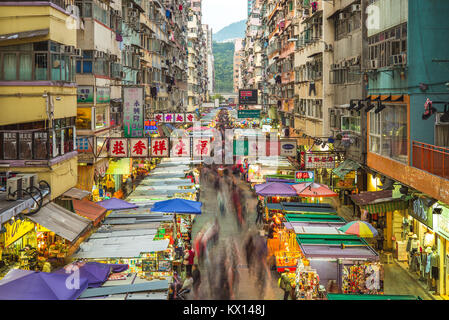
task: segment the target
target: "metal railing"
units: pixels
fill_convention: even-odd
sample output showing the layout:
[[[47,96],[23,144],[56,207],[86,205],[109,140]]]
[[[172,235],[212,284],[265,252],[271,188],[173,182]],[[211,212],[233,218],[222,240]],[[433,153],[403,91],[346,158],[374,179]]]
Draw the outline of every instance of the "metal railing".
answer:
[[[449,179],[449,148],[437,146],[419,142],[414,141],[412,142],[413,154],[413,161],[412,165],[417,168],[428,172],[446,179]]]

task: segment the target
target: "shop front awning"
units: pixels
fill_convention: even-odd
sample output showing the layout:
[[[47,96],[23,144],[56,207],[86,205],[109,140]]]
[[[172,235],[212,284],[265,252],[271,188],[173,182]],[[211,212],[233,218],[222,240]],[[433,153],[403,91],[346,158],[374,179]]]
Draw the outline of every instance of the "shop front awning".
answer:
[[[347,222],[344,218],[337,215],[315,214],[287,214],[285,217],[287,221],[292,223],[299,222],[304,222],[325,223],[341,223],[345,224]]]
[[[80,200],[91,194],[91,192],[84,190],[83,190],[76,188],[72,188],[64,193],[63,192],[63,196],[72,198]]]
[[[93,221],[93,225],[96,226],[100,223],[107,211],[107,209],[99,205],[98,205],[91,201],[85,201],[73,199],[72,201],[74,209],[77,214],[86,218],[92,221]]]
[[[54,203],[49,203],[43,207],[35,214],[26,217],[34,222],[39,224],[48,229],[67,240],[71,242],[75,241],[88,229],[91,224],[91,221],[72,212]]]
[[[359,167],[360,169],[360,164],[350,159],[346,159],[343,163],[340,164],[337,168],[333,169],[333,173],[339,177],[339,178],[344,179],[344,178],[349,172],[357,170]]]
[[[408,208],[410,204],[406,201],[403,201],[398,198],[394,198],[392,190],[383,190],[381,191],[369,192],[365,192],[358,194],[352,195],[350,196],[356,205],[360,206],[360,208],[366,210],[370,213],[374,214],[376,213],[389,212],[397,210],[404,210]]]

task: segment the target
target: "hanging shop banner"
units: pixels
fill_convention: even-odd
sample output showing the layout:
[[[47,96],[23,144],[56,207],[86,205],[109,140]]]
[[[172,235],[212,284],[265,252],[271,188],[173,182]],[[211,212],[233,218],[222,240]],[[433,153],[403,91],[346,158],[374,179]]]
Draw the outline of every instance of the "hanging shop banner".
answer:
[[[109,156],[112,157],[128,157],[128,139],[112,138],[111,140],[110,138]]]
[[[154,120],[158,122],[164,122],[164,114],[162,113],[157,113],[155,114],[154,115]]]
[[[257,90],[249,89],[251,90],[245,89],[240,89],[239,92],[239,104],[242,105],[257,105],[258,103],[258,90],[256,89]]]
[[[97,87],[96,90],[96,102],[99,103],[109,103],[110,101],[110,88],[102,87]]]
[[[441,235],[447,239],[449,239],[449,208],[441,205],[436,206],[441,209],[441,214],[438,214],[436,219],[437,225],[434,224],[434,229],[435,229],[437,233]]]
[[[281,140],[280,143],[280,154],[281,156],[285,156],[296,157],[297,153],[297,144],[296,140]]]
[[[233,155],[242,156],[247,156],[249,151],[249,141],[245,139],[235,139],[233,143]]]
[[[299,183],[303,183],[314,182],[314,172],[312,171],[299,171],[295,172],[295,182]]]
[[[6,227],[5,240],[5,246],[8,246],[16,241],[26,234],[34,229],[34,223],[29,221],[25,219],[26,220],[16,220],[11,226],[8,222],[3,225]]]
[[[175,118],[173,117],[175,117],[174,113],[165,113],[164,116],[164,122],[167,123],[171,123],[175,122]]]
[[[190,157],[191,152],[190,147],[190,138],[173,138],[172,140],[171,157]]]
[[[94,87],[92,86],[78,86],[77,89],[77,103],[93,103],[94,99]]]
[[[195,118],[194,113],[185,113],[185,121],[188,122],[194,122],[195,120]]]
[[[178,113],[176,114],[175,115],[175,122],[178,123],[183,123],[185,122],[184,113]]]
[[[146,136],[150,136],[150,135],[158,132],[157,129],[158,122],[157,122],[154,120],[145,120],[144,124],[144,128],[145,134]]]
[[[167,138],[152,138],[151,141],[151,156],[154,157],[169,157],[169,139]]]
[[[238,119],[254,118],[259,119],[260,119],[260,110],[238,110]]]
[[[144,111],[143,100],[143,88],[133,87],[124,87],[123,90],[124,112],[124,136],[128,138],[132,138],[143,137],[144,125],[144,119],[143,115]]]
[[[209,157],[211,152],[211,143],[209,138],[193,138],[192,149],[194,158],[195,157],[199,157],[197,158],[205,157]]]
[[[419,198],[413,201],[412,202],[412,209],[409,214],[422,223],[431,228],[433,228],[433,218],[432,209],[428,207],[425,203],[423,198]]]
[[[306,154],[305,157],[305,166],[307,169],[318,168],[327,168],[331,169],[335,168],[335,154],[315,154],[311,153],[313,154]]]
[[[273,141],[267,140],[266,143],[266,150],[267,156],[279,156],[280,154],[280,141],[278,140]]]
[[[148,138],[143,138],[139,139],[135,138],[131,138],[133,139],[130,139],[130,153],[131,157],[148,157],[149,152],[148,151],[148,144],[149,146]]]

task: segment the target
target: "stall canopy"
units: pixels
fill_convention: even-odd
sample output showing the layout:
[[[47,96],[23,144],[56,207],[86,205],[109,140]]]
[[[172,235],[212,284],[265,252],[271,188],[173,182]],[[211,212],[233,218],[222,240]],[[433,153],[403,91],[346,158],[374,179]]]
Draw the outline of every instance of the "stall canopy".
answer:
[[[333,169],[333,173],[339,177],[339,178],[343,179],[349,172],[357,170],[359,167],[360,169],[360,164],[350,159],[346,159],[345,161],[340,164],[337,168]]]
[[[71,212],[64,208],[54,203],[49,203],[43,207],[36,213],[32,215],[27,215],[27,217],[34,222],[39,224],[67,240],[73,242],[77,240],[79,236],[87,230],[91,224],[89,220],[76,214]]]
[[[366,241],[354,235],[326,235],[304,234],[297,234],[296,238],[306,258],[351,259],[365,259],[373,261],[379,259],[378,253],[368,245]]]
[[[73,263],[68,265],[53,272],[53,273],[58,274],[67,275],[72,273],[73,268],[77,268],[79,272],[80,277],[88,279],[88,287],[93,288],[100,287],[108,278],[111,273],[120,272],[124,271],[128,269],[128,265],[124,264],[106,264],[95,262],[87,262],[85,263]]]
[[[200,202],[188,200],[176,198],[177,199],[172,199],[164,201],[156,202],[151,209],[152,212],[166,212],[170,213],[191,214],[201,214],[202,203]]]
[[[282,202],[281,204],[282,210],[286,213],[309,213],[316,214],[314,213],[335,215],[337,214],[336,210],[329,206],[312,206],[306,205],[302,203],[294,203]]]
[[[86,218],[93,221],[93,225],[96,226],[99,224],[107,211],[106,208],[103,207],[93,202],[84,200],[79,200],[73,199],[72,201],[74,209],[77,214]]]
[[[292,186],[297,192],[299,196],[304,197],[334,197],[338,196],[338,194],[331,190],[328,186],[321,184],[313,182],[314,183],[304,183],[296,184]]]
[[[120,199],[114,198],[110,198],[110,199],[98,202],[96,203],[99,205],[107,209],[108,210],[119,210],[137,208],[138,206],[136,205]]]
[[[346,223],[345,219],[341,217],[336,215],[310,214],[287,214],[285,217],[288,222],[305,222],[326,223]]]
[[[408,209],[409,205],[407,201],[403,201],[399,198],[393,197],[393,190],[381,190],[383,191],[367,192],[363,192],[359,194],[355,194],[350,196],[356,205],[360,206],[361,209],[367,210],[367,212],[374,214],[378,213],[394,211],[395,210],[403,210]]]
[[[66,283],[68,277],[67,274],[62,274],[41,272],[17,269],[13,269],[3,278],[0,284],[0,300],[76,300],[88,286],[88,279],[81,276],[79,279],[79,284],[76,288],[68,287]]]
[[[69,190],[62,194],[64,196],[80,200],[84,198],[89,195],[90,195],[91,192],[83,190],[76,188],[72,188]]]
[[[419,296],[409,295],[381,295],[359,294],[344,294],[328,293],[327,295],[327,299],[330,300],[422,300]]]
[[[297,194],[294,188],[288,184],[276,182],[269,182],[271,183],[267,183],[255,185],[255,190],[258,195],[265,196],[283,196],[288,197],[297,196]]]

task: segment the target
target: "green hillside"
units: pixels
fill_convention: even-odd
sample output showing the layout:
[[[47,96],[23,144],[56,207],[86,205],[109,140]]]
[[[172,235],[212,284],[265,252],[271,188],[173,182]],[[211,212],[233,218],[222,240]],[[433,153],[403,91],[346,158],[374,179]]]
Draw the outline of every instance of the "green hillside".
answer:
[[[213,47],[215,75],[215,85],[214,92],[219,93],[229,93],[233,92],[233,66],[234,42],[220,43],[213,42]]]
[[[241,20],[243,21],[236,22],[229,25],[223,28],[219,31],[218,32],[213,34],[213,40],[217,42],[223,42],[229,40],[231,40],[237,38],[244,38],[245,34],[246,26],[246,20]]]

